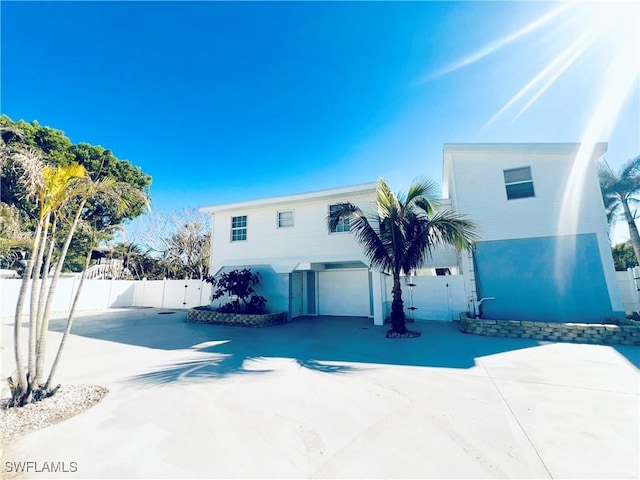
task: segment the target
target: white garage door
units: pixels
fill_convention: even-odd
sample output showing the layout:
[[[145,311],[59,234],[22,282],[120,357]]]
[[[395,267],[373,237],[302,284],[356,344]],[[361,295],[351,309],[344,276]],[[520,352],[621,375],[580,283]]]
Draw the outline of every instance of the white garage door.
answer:
[[[369,288],[369,276],[367,270],[339,270],[319,272],[319,315],[346,316],[370,316]]]

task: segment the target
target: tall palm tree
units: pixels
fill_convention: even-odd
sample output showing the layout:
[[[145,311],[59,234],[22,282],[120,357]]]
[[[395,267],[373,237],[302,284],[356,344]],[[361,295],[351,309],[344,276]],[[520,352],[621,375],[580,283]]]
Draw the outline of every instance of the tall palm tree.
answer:
[[[393,279],[391,320],[392,328],[388,333],[388,337],[407,333],[400,278],[402,273],[407,275],[424,264],[436,245],[451,245],[460,250],[470,249],[476,239],[476,227],[473,222],[450,210],[436,210],[439,206],[436,196],[437,189],[435,183],[429,180],[414,180],[406,194],[392,192],[384,180],[380,179],[376,189],[375,212],[366,213],[357,206],[349,202],[340,204],[328,217],[329,226],[333,231],[343,220],[350,220],[350,229],[363,247],[372,267],[391,275]]]
[[[640,202],[637,198],[640,192],[640,155],[627,161],[620,169],[618,173],[614,172],[606,162],[599,163],[598,173],[602,195],[607,213],[607,217],[610,224],[616,221],[621,215],[627,223],[631,242],[636,258],[640,263],[640,235],[635,221],[636,217],[636,208]]]
[[[68,326],[46,384],[41,383],[44,379],[44,366],[50,310],[66,255],[89,199],[101,198],[105,203],[115,204],[120,211],[124,211],[135,201],[146,200],[146,195],[136,187],[110,178],[91,180],[83,166],[76,164],[54,167],[46,165],[39,153],[34,151],[15,155],[14,160],[20,163],[27,192],[31,193],[37,200],[38,218],[30,255],[25,271],[16,307],[14,337],[17,373],[16,380],[9,378],[12,397],[9,406],[21,406],[53,395],[58,387],[50,389],[52,376],[57,366],[62,348],[72,322],[76,299],[69,315]],[[31,291],[28,331],[29,336],[26,368],[22,357],[20,336],[22,311],[29,286]],[[49,271],[54,258],[56,262],[53,275],[49,282]]]
[[[86,175],[84,168],[76,164],[64,167],[51,168],[45,164],[42,155],[36,149],[14,153],[11,158],[20,166],[22,173],[20,177],[28,194],[36,198],[38,205],[38,216],[29,258],[27,262],[18,296],[15,314],[14,337],[14,352],[17,373],[16,380],[9,378],[12,397],[10,405],[20,406],[40,398],[36,380],[36,365],[39,317],[44,305],[44,288],[46,284],[47,270],[45,269],[39,284],[43,264],[47,269],[52,249],[47,248],[47,239],[52,216],[78,180]],[[28,335],[28,351],[26,373],[21,350],[21,324],[23,308],[29,286],[31,291]]]

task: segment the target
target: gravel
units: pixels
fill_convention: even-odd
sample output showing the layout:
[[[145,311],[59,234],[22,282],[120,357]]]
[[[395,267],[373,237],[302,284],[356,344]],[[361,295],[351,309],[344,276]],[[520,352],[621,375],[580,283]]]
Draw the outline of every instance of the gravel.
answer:
[[[101,401],[108,392],[106,388],[94,385],[69,385],[60,387],[56,394],[41,401],[18,408],[0,408],[0,445],[6,445],[11,441],[27,433],[52,425],[82,412]]]

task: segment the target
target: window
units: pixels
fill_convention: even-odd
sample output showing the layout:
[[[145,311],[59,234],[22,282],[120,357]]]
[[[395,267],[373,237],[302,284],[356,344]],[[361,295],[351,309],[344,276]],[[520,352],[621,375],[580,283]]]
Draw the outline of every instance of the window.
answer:
[[[289,227],[294,227],[294,218],[293,211],[282,211],[277,213],[277,222],[278,228]]]
[[[532,197],[535,195],[530,167],[520,167],[522,168],[511,169],[503,171],[507,196],[508,200],[521,198]]]
[[[242,241],[247,239],[247,215],[243,216],[236,216],[232,217],[231,234],[231,241]]]
[[[350,231],[350,224],[349,219],[344,219],[339,222],[335,228],[331,229],[331,233],[340,232],[346,232]],[[330,205],[329,210],[330,215],[331,215],[340,208],[340,205],[335,204],[337,205]]]

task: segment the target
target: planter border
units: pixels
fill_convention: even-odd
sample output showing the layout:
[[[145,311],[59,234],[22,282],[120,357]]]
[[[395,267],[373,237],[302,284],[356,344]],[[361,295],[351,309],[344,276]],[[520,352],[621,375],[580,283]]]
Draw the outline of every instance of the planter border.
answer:
[[[616,324],[562,323],[507,320],[479,319],[469,317],[465,311],[459,314],[459,328],[463,333],[467,333],[486,336],[516,338],[526,338],[540,340],[578,343],[616,345],[627,345],[640,346],[640,325],[624,324],[620,325]]]
[[[187,310],[187,316],[186,321],[192,323],[201,323],[217,325],[224,325],[250,327],[264,327],[282,324],[288,322],[288,317],[285,312],[261,314],[250,314],[224,313],[212,310],[206,307],[195,307]]]

